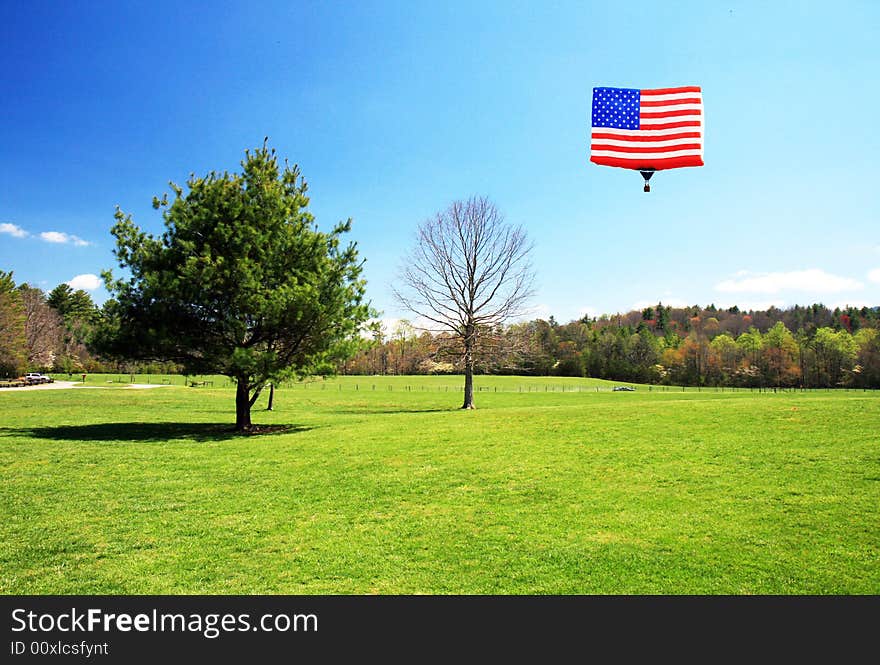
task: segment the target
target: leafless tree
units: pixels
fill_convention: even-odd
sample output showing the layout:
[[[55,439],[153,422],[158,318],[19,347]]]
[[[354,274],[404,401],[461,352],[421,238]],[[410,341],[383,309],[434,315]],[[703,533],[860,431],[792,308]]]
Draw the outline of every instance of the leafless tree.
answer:
[[[397,301],[430,324],[436,330],[449,332],[460,344],[460,357],[465,371],[464,409],[474,409],[473,382],[475,355],[482,337],[498,329],[511,318],[525,313],[525,306],[532,295],[534,275],[529,257],[532,245],[521,227],[507,224],[495,205],[484,197],[473,197],[466,201],[455,201],[444,211],[419,225],[415,244],[400,270],[399,286],[394,289]]]
[[[63,323],[56,311],[47,304],[45,295],[41,289],[25,285],[19,287],[25,312],[25,333],[26,337],[28,366],[32,368],[51,368],[60,349],[62,342]]]

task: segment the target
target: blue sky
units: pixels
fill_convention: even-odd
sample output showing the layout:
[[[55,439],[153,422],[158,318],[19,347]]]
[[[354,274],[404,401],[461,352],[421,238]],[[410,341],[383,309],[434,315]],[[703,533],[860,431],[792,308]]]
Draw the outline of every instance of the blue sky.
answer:
[[[114,265],[110,229],[116,204],[150,232],[161,232],[162,221],[149,202],[191,173],[238,168],[244,151],[268,137],[281,156],[299,164],[310,185],[313,212],[323,229],[348,216],[366,264],[369,297],[386,319],[407,316],[392,301],[390,285],[418,223],[458,199],[485,194],[533,239],[538,283],[534,314],[566,321],[584,314],[623,311],[652,302],[754,306],[806,303],[880,305],[880,212],[876,158],[880,149],[872,114],[880,105],[879,4],[872,2],[785,2],[550,3],[546,2],[151,3],[1,3],[0,24],[4,54],[0,76],[0,268],[44,289],[72,280],[76,286],[96,287],[90,276]],[[702,85],[706,118],[705,167],[661,172],[644,195],[638,173],[592,165],[588,160],[591,87],[604,85],[641,88]],[[91,292],[100,303],[107,295],[100,286]]]

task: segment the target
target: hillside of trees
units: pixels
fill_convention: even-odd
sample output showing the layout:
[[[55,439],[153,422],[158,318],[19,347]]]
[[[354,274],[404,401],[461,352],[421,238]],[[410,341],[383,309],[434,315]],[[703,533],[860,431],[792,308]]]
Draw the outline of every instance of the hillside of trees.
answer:
[[[29,284],[15,284],[13,273],[0,271],[0,378],[20,376],[28,371],[51,371],[60,373],[138,371],[157,373],[173,373],[177,368],[171,363],[143,363],[136,365],[112,359],[101,358],[94,351],[95,335],[106,315],[85,290],[73,290],[68,284],[60,284],[48,293]]]
[[[558,323],[552,316],[481,332],[475,370],[479,373],[549,376],[585,376],[629,382],[675,385],[815,387],[880,387],[880,307],[831,309],[820,304],[747,312],[734,308],[697,307],[673,308],[659,303],[642,311]],[[101,327],[112,307],[98,307],[87,292],[61,284],[47,293],[31,285],[15,283],[12,273],[0,271],[0,377],[19,376],[27,371],[82,372],[128,372],[170,374],[179,369],[171,362],[136,363],[101,356],[97,351]],[[374,326],[360,353],[337,369],[346,374],[423,374],[460,372],[458,342],[448,336],[419,331],[403,320],[390,332]]]
[[[713,306],[673,308],[659,304],[639,312],[583,319],[560,324],[553,319],[529,321],[486,333],[478,370],[484,373],[594,377],[629,382],[677,385],[817,387],[880,387],[880,308],[829,309],[821,304],[744,312],[735,307],[723,311]],[[404,321],[390,335],[375,330],[371,346],[343,367],[343,372],[355,374],[407,374],[457,371],[454,348],[444,336],[417,331]]]

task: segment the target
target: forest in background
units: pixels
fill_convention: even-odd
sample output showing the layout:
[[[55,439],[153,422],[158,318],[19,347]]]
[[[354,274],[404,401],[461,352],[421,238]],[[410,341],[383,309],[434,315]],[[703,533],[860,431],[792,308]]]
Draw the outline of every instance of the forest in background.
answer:
[[[13,273],[0,270],[0,378],[17,377],[29,371],[65,373],[92,373],[126,371],[130,368],[149,373],[176,373],[176,365],[167,362],[135,363],[101,357],[95,350],[96,336],[106,321],[106,312],[95,303],[86,291],[73,289],[66,283],[59,284],[48,293],[37,287],[27,284],[15,284]]]
[[[738,307],[719,309],[713,305],[675,308],[658,304],[640,311],[582,319],[560,324],[553,317],[514,324],[498,330],[483,331],[477,369],[481,373],[548,376],[592,377],[630,382],[675,385],[817,387],[880,387],[880,307],[830,309],[822,304],[756,311],[740,311]],[[341,368],[347,374],[418,374],[458,372],[456,342],[447,336],[421,332],[403,320],[391,334],[375,329],[370,346]]]
[[[880,307],[831,309],[821,304],[755,311],[698,306],[675,308],[658,304],[643,310],[558,323],[553,317],[528,321],[479,332],[476,372],[486,374],[592,377],[637,383],[720,386],[839,387],[880,388]],[[175,364],[159,361],[148,363],[101,357],[95,343],[102,325],[108,325],[106,310],[96,305],[87,292],[61,284],[48,293],[27,284],[16,285],[12,273],[0,271],[0,376],[18,376],[27,371],[82,372],[111,372],[169,374],[177,372]],[[390,331],[373,324],[360,352],[337,369],[343,374],[424,374],[455,373],[461,370],[458,342],[450,336],[419,330],[402,320]]]

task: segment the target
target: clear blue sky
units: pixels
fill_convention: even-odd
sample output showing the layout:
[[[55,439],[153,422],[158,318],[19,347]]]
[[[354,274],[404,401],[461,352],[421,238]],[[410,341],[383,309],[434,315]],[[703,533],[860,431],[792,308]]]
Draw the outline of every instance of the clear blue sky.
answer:
[[[117,203],[148,231],[161,232],[162,220],[150,205],[152,196],[167,191],[167,180],[183,183],[189,173],[238,168],[244,150],[268,137],[281,155],[300,165],[310,185],[313,211],[321,228],[352,216],[354,237],[367,260],[368,296],[387,318],[403,316],[390,297],[390,282],[419,222],[458,198],[487,194],[512,222],[524,225],[536,244],[537,314],[567,321],[584,313],[625,311],[647,302],[760,306],[772,303],[880,304],[880,143],[872,115],[880,106],[880,4],[873,2],[673,2],[659,3],[437,2],[301,3],[289,2],[4,2],[0,3],[0,268],[46,289],[79,276],[75,285],[93,286],[88,277],[114,265],[110,228]],[[591,165],[588,160],[590,95],[595,84],[636,88],[702,85],[706,116],[705,167],[659,173],[647,195],[636,172]],[[92,292],[100,303],[107,295],[99,287]]]

